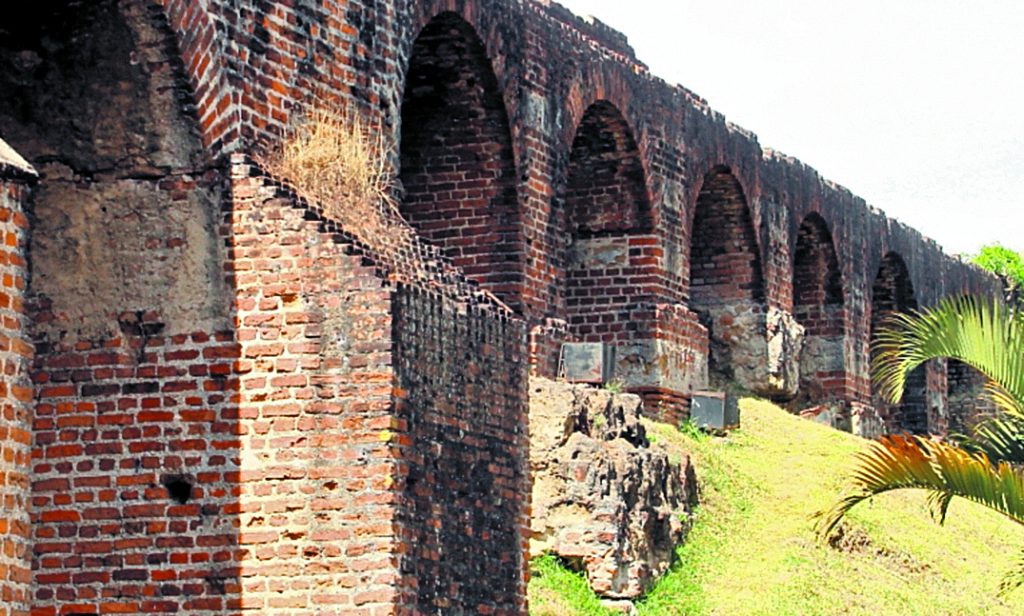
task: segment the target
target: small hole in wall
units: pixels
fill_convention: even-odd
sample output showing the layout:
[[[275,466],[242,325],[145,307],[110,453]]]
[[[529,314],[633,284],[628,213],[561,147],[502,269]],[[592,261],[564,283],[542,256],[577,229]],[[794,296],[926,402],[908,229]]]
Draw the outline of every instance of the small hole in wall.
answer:
[[[161,483],[166,489],[170,498],[179,504],[185,504],[190,500],[192,493],[192,484],[186,477],[179,475],[173,475],[163,478]]]

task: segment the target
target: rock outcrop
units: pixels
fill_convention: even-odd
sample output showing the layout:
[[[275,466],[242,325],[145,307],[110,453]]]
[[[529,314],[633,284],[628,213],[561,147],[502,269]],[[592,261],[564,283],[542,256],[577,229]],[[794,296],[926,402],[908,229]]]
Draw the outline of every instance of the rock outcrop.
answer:
[[[533,477],[531,554],[553,553],[584,570],[593,591],[607,598],[622,599],[638,597],[669,567],[674,550],[688,529],[696,493],[694,473],[688,459],[670,461],[666,451],[650,445],[640,418],[641,401],[638,396],[535,378],[531,380],[530,411],[530,461]]]

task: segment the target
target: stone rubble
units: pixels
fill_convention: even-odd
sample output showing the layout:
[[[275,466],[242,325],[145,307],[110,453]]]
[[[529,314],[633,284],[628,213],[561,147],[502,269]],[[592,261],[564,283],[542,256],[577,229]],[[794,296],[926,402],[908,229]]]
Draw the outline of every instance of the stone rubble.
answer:
[[[593,590],[605,599],[629,599],[639,597],[670,565],[675,546],[681,542],[690,525],[691,513],[696,500],[695,474],[688,458],[674,463],[663,449],[652,446],[640,421],[641,399],[637,396],[532,377],[530,399],[530,463],[533,480],[531,532],[531,554],[552,553],[584,571]]]

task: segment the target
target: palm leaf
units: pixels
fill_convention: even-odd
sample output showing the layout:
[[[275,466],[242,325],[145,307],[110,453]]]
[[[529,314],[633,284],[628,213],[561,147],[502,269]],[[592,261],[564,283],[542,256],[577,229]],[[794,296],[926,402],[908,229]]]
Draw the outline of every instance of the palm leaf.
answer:
[[[858,455],[849,493],[829,509],[816,513],[818,535],[825,538],[854,506],[878,494],[899,489],[923,489],[929,492],[928,503],[933,516],[942,524],[953,496],[959,496],[995,510],[1019,524],[1024,524],[1024,392],[1024,317],[995,301],[987,303],[968,297],[942,300],[935,308],[921,312],[891,315],[873,342],[872,376],[884,398],[895,404],[902,398],[910,372],[930,359],[954,358],[972,367],[988,377],[984,394],[1002,413],[981,423],[963,441],[965,448],[916,436],[894,435],[881,438]],[[1024,583],[1024,557],[1003,579],[999,594],[1004,594]]]
[[[971,366],[988,377],[984,394],[1002,412],[999,418],[991,420],[974,433],[975,451],[984,452],[990,459],[1024,463],[1024,407],[1024,318],[996,301],[986,303],[970,297],[944,299],[934,308],[916,313],[891,315],[873,342],[874,355],[872,375],[884,398],[895,403],[903,397],[908,373],[928,360],[939,358],[953,358]]]
[[[909,372],[926,361],[938,358],[953,358],[969,365],[987,376],[991,381],[986,393],[1003,409],[1024,417],[1024,323],[1015,313],[997,302],[983,303],[972,297],[946,298],[934,308],[909,314],[892,314],[874,340],[875,357],[872,375],[885,397],[892,402],[898,402],[903,394]]]
[[[827,536],[852,507],[878,494],[899,489],[924,489],[931,492],[929,502],[934,516],[942,522],[951,497],[959,496],[993,509],[1019,523],[1024,524],[1024,474],[1010,464],[1004,463],[993,464],[983,453],[972,453],[948,444],[911,435],[890,435],[872,443],[868,449],[857,454],[857,465],[853,473],[851,491],[831,508],[816,514],[818,535]]]

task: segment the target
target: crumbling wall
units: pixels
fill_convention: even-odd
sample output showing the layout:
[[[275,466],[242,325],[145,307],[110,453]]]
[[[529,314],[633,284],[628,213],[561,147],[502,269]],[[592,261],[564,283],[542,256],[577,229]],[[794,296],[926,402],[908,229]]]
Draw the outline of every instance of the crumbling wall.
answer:
[[[884,254],[901,254],[920,306],[958,292],[998,292],[997,281],[945,255],[932,243],[791,158],[762,149],[755,135],[729,123],[695,94],[652,77],[621,35],[599,22],[579,19],[555,3],[431,0],[422,2],[268,3],[255,0],[106,0],[30,3],[0,24],[0,132],[42,172],[28,207],[31,276],[26,301],[34,347],[33,600],[40,615],[74,611],[301,612],[313,604],[360,610],[522,609],[524,567],[510,537],[525,526],[521,479],[523,388],[517,390],[524,332],[494,315],[456,309],[471,295],[462,276],[435,252],[418,262],[432,291],[416,301],[381,282],[402,277],[401,258],[384,267],[314,210],[258,180],[239,158],[233,181],[226,176],[227,155],[276,137],[314,96],[349,103],[390,139],[396,173],[408,181],[408,218],[477,280],[523,313],[538,373],[554,374],[559,342],[575,335],[609,340],[618,347],[616,374],[645,398],[645,409],[676,422],[685,415],[690,391],[708,385],[708,364],[768,394],[791,397],[800,354],[794,275],[800,222],[817,212],[831,233],[843,282],[843,364],[842,393],[867,434],[882,429],[868,377],[873,284]],[[475,484],[405,482],[451,464],[448,452],[502,485],[501,504]],[[924,382],[928,421],[941,414],[943,381],[930,366]],[[441,395],[451,390],[488,400],[495,413],[478,415]],[[616,146],[572,154],[580,127],[586,135],[613,135]],[[484,499],[471,542],[459,532],[472,494]],[[572,166],[601,173],[609,199],[590,192]],[[406,358],[439,357],[440,363],[395,372],[399,350]],[[448,188],[425,177],[446,165],[461,176]],[[618,111],[595,132],[589,109]],[[574,218],[566,208],[573,184],[584,208]],[[481,338],[445,347],[459,327]],[[630,215],[616,222],[611,200],[628,202]],[[439,107],[458,112],[459,126],[448,126]],[[496,215],[497,224],[479,225],[480,210]],[[312,581],[322,577],[340,591],[325,592]],[[465,564],[441,557],[450,544]],[[438,310],[455,324],[428,321]],[[448,77],[437,82],[428,75],[440,66]],[[394,325],[398,309],[411,327]],[[805,357],[823,356],[815,341]],[[488,394],[484,380],[503,387]]]
[[[651,446],[640,418],[641,398],[631,394],[618,394],[585,386],[534,378],[530,382],[530,464],[533,475],[530,550],[534,556],[549,552],[575,564],[585,573],[593,591],[609,599],[636,599],[667,571],[690,524],[693,506],[696,502],[696,480],[688,458],[673,462],[665,451]]]
[[[582,290],[573,308],[569,279],[590,280],[577,265],[591,256],[621,258],[627,249],[623,238],[586,238],[575,248],[573,220],[566,207],[576,133],[592,124],[592,108],[615,108],[632,134],[650,205],[651,244],[643,248],[641,276],[604,276],[609,295],[593,298],[619,307],[596,316],[604,337],[621,339],[616,345],[649,346],[648,365],[671,362],[649,339],[619,332],[621,314],[642,312],[647,304],[680,306],[703,313],[712,340],[689,339],[684,349],[707,348],[729,375],[727,351],[748,349],[756,366],[772,365],[768,376],[757,366],[747,385],[778,398],[793,397],[798,379],[797,328],[783,328],[773,343],[756,315],[774,307],[778,323],[786,323],[799,293],[792,287],[799,226],[811,212],[820,216],[831,233],[844,286],[843,337],[833,336],[823,350],[820,336],[808,346],[808,357],[835,357],[841,344],[844,371],[826,370],[815,380],[851,405],[870,406],[869,353],[871,288],[880,258],[892,250],[904,256],[923,306],[948,293],[996,290],[988,278],[944,255],[936,244],[876,211],[842,187],[827,181],[799,160],[762,148],[753,134],[728,122],[695,93],[659,81],[638,61],[622,35],[598,21],[580,19],[554,3],[468,2],[348,3],[343,11],[324,5],[277,6],[261,21],[264,7],[253,1],[211,0],[198,17],[170,1],[172,15],[188,15],[175,24],[193,59],[201,46],[210,57],[187,64],[193,83],[217,83],[216,75],[239,94],[221,106],[212,86],[202,88],[200,117],[233,118],[231,128],[209,126],[213,134],[236,133],[248,140],[272,138],[313,93],[355,105],[392,137],[396,148],[426,139],[415,119],[424,102],[443,100],[441,85],[423,77],[426,65],[454,67],[451,54],[472,56],[473,76],[457,69],[444,84],[467,95],[449,105],[469,128],[483,118],[507,118],[507,141],[502,119],[451,143],[458,131],[436,131],[436,136],[469,165],[467,150],[493,148],[492,171],[503,179],[490,204],[500,207],[499,223],[485,230],[466,225],[460,215],[423,222],[423,232],[460,254],[490,241],[484,261],[494,266],[470,274],[486,285],[521,270],[521,309],[535,337],[535,366],[554,373],[562,329],[547,324],[566,320],[589,296]],[[691,288],[700,286],[701,263],[690,263],[691,249],[715,235],[694,222],[706,178],[725,170],[741,188],[747,217],[739,227],[743,241],[733,261],[734,278],[751,293],[760,278],[761,293],[746,307],[734,300],[726,318],[750,320],[758,334],[749,340],[717,336],[712,311]],[[684,413],[686,392],[670,390],[679,379],[664,378],[656,386]],[[204,47],[190,42],[211,23],[216,25],[215,43]],[[512,248],[505,224],[514,209],[521,246]],[[633,204],[637,194],[620,181],[610,192]],[[396,156],[396,172],[408,161],[415,177],[415,156]],[[780,343],[791,352],[775,357],[766,346]],[[637,175],[631,161],[612,176]],[[431,208],[429,199],[417,197],[417,207]],[[514,178],[501,171],[514,161]],[[498,246],[509,261],[495,262]],[[658,324],[638,324],[638,329],[657,330]],[[490,134],[488,145],[470,138]],[[550,332],[556,339],[541,340],[541,332]],[[650,383],[626,383],[640,390]]]
[[[160,307],[161,321],[173,331],[218,330],[228,325],[228,295],[222,272],[223,251],[215,231],[224,182],[204,163],[206,156],[199,141],[186,82],[163,12],[146,2],[106,3],[41,3],[20,16],[0,42],[0,98],[0,131],[38,167],[43,179],[32,199],[32,297],[39,310],[34,322],[37,335],[52,339],[111,337],[118,334],[117,314]]]
[[[35,4],[9,17],[0,36],[0,130],[39,168],[40,181],[29,202],[31,278],[26,296],[35,351],[32,474],[33,610],[39,614],[161,611],[218,612],[238,608],[237,553],[237,380],[233,375],[237,346],[231,326],[232,299],[225,273],[226,249],[220,227],[226,184],[203,150],[174,37],[160,6],[142,1]]]

